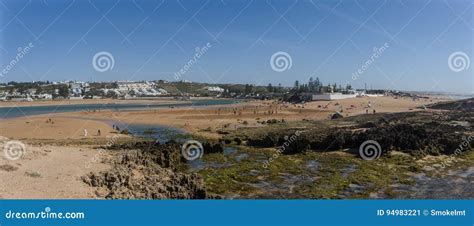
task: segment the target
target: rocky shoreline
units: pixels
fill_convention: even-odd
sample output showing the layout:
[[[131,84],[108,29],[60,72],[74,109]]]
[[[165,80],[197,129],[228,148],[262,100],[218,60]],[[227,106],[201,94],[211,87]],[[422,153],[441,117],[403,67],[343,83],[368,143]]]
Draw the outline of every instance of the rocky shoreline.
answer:
[[[180,172],[179,168],[182,164],[179,145],[176,143],[170,143],[162,145],[151,142],[142,142],[134,144],[136,150],[128,150],[120,154],[113,165],[112,169],[104,172],[92,173],[83,177],[84,182],[98,189],[100,196],[109,199],[200,199],[211,198],[206,193],[202,179],[197,174]],[[128,147],[113,147],[116,148],[130,148],[130,144]]]
[[[333,120],[272,123],[264,127],[235,129],[229,128],[219,131],[220,137],[218,141],[213,141],[200,137],[203,142],[204,156],[191,164],[182,156],[180,144],[173,142],[162,144],[154,142],[141,142],[110,146],[110,150],[118,153],[110,170],[98,173],[91,173],[83,177],[84,182],[96,188],[99,197],[114,199],[203,199],[226,198],[392,198],[400,197],[421,198],[430,198],[430,192],[406,194],[418,188],[437,187],[431,180],[445,187],[452,180],[466,187],[474,176],[471,172],[474,159],[472,148],[474,144],[473,134],[474,112],[468,109],[446,111],[428,111],[361,115]],[[376,141],[380,146],[381,155],[367,162],[359,151],[360,144],[368,140]],[[472,198],[474,195],[472,190],[452,189],[445,192],[445,197],[459,197]],[[462,172],[453,177],[452,172]],[[197,169],[189,169],[198,164]],[[451,191],[461,192],[452,195]]]

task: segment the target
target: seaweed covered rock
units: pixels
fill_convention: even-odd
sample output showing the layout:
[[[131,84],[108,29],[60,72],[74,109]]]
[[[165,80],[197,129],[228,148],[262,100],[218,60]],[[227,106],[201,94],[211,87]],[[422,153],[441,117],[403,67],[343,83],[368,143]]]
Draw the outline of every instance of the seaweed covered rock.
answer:
[[[231,144],[232,142],[232,140],[227,138],[221,138],[220,137],[219,142],[222,142],[226,144]]]
[[[241,145],[242,141],[240,138],[236,137],[235,136],[234,141],[237,145]]]
[[[247,144],[251,146],[260,147],[274,147],[278,145],[278,141],[285,136],[285,134],[277,132],[270,132],[267,134],[261,135],[257,135],[253,137],[249,137],[247,141]]]
[[[292,135],[293,136],[286,136],[282,139],[279,140],[279,148],[283,154],[294,154],[304,152],[310,149],[310,144],[309,140],[304,137]]]
[[[378,142],[383,150],[399,150],[404,152],[423,151],[427,154],[435,155],[444,154],[453,154],[457,147],[463,142],[465,135],[456,132],[454,128],[445,125],[434,123],[429,123],[417,125],[405,124],[402,123],[394,125],[374,128],[354,134],[354,144],[351,146],[355,146],[366,140],[374,140]],[[469,148],[470,150],[471,145],[468,141]]]
[[[434,155],[444,154],[449,155],[455,153],[461,144],[466,144],[464,150],[470,150],[473,144],[472,140],[465,142],[467,136],[464,128],[447,124],[430,121],[426,123],[413,124],[413,123],[391,122],[378,125],[374,124],[367,128],[355,128],[351,127],[333,128],[314,128],[304,131],[302,135],[290,140],[291,132],[287,131],[273,132],[263,136],[256,136],[248,140],[247,144],[259,147],[278,147],[282,149],[282,153],[287,154],[292,154],[302,152],[309,149],[317,151],[331,151],[347,149],[358,149],[362,143],[369,140],[373,140],[380,144],[382,150],[382,154],[386,154],[392,150],[396,150],[416,155],[421,152],[425,154]]]
[[[277,148],[284,154],[293,154],[302,152],[310,149],[310,141],[306,137],[302,136],[302,132],[298,130],[292,129],[282,131],[273,131],[266,134],[260,135],[256,135],[252,137],[247,138],[246,144],[250,146],[259,147],[266,147],[264,148],[273,147]]]
[[[326,151],[340,150],[344,148],[351,148],[353,147],[354,139],[353,134],[352,132],[340,129],[336,129],[336,130],[331,132],[319,143],[313,143],[313,146],[318,145],[319,147],[318,149],[328,150]]]
[[[434,109],[454,110],[469,111],[474,111],[474,98],[470,98],[470,99],[459,100],[455,101],[443,102],[430,105],[427,107]]]
[[[332,124],[312,124],[306,127],[301,127],[302,134],[294,139],[297,141],[285,143],[296,128],[274,128],[253,134],[247,137],[246,145],[257,147],[276,147],[282,149],[280,153],[293,154],[308,150],[321,151],[352,150],[359,149],[360,145],[369,140],[373,140],[380,144],[383,155],[395,149],[418,157],[418,153],[433,155],[443,154],[448,155],[460,152],[456,150],[470,150],[474,145],[471,138],[466,142],[466,137],[472,137],[472,128],[474,112],[466,111],[451,111],[446,115],[435,117],[439,113],[425,112],[416,112],[370,115],[363,115],[346,118]],[[460,144],[466,147],[460,148]]]
[[[224,149],[222,143],[218,142],[208,141],[209,142],[204,142],[203,145],[204,153],[208,154],[211,153],[223,153],[224,151]]]

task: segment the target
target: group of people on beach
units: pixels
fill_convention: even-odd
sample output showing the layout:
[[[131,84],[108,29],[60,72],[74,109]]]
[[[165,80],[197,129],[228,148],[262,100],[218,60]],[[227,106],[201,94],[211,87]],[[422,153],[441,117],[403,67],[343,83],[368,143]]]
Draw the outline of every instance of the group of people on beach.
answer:
[[[84,137],[87,137],[88,135],[88,130],[86,129],[84,129]],[[99,129],[98,128],[96,136],[101,136],[101,130]]]
[[[369,114],[369,109],[366,109],[366,114]],[[375,108],[374,110],[373,108],[373,114],[377,113],[376,112]]]
[[[246,110],[250,108],[253,108],[253,114],[255,115],[259,114],[261,110],[263,110],[263,114],[265,115],[269,115],[278,114],[278,107],[281,111],[284,107],[287,108],[289,107],[284,105],[280,107],[280,103],[267,103],[268,107],[260,106],[251,106],[253,107],[247,106],[240,107],[224,108],[218,108],[215,112],[216,115],[221,115],[222,111],[227,111],[234,115],[238,115],[241,116],[245,111]],[[262,109],[261,109],[259,108],[264,108]]]
[[[119,131],[120,131],[120,128],[116,125],[114,123],[113,128],[114,130]],[[88,130],[86,129],[84,129],[84,137],[87,137],[88,135]],[[99,129],[98,128],[96,136],[101,136],[101,130]]]
[[[120,131],[120,128],[116,125],[114,123],[113,128],[114,130],[119,131]]]
[[[99,138],[102,134],[99,128],[97,131],[97,135]],[[87,136],[89,133],[88,134],[87,129],[84,129],[84,137],[88,137]]]

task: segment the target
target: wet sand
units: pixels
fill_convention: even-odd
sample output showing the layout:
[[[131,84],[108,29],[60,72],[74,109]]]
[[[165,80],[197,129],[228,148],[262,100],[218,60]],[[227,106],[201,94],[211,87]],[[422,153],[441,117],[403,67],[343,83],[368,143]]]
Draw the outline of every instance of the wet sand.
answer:
[[[52,115],[48,116],[38,116],[24,117],[1,121],[0,126],[0,134],[11,139],[22,140],[30,140],[32,139],[37,140],[57,140],[80,139],[98,140],[112,134],[113,130],[107,123],[94,120],[77,119],[65,117],[56,117]],[[98,134],[99,130],[101,134]]]

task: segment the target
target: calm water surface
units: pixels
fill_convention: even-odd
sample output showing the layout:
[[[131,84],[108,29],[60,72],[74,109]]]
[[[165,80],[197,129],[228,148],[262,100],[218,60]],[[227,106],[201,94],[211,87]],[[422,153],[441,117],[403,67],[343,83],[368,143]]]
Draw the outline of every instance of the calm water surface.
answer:
[[[198,107],[214,105],[219,105],[232,104],[237,102],[236,100],[224,99],[213,99],[211,100],[192,100],[188,102],[165,104],[166,103],[152,104],[135,103],[115,104],[80,104],[62,105],[40,106],[36,106],[6,107],[0,108],[0,119],[5,119],[18,117],[38,115],[55,113],[72,112],[107,110],[119,111],[134,110],[157,109],[161,108],[178,107],[186,107],[193,106]]]

